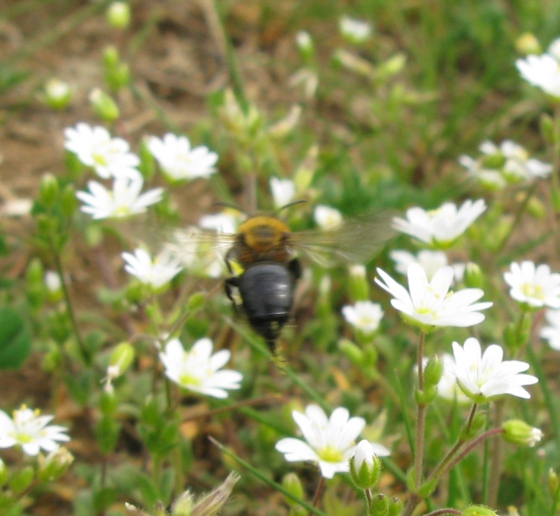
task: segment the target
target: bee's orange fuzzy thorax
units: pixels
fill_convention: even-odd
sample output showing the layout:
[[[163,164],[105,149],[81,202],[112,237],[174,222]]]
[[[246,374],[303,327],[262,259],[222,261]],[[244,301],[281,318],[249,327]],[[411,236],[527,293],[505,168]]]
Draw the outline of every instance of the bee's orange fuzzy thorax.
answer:
[[[286,258],[286,239],[290,232],[289,228],[281,221],[275,217],[267,216],[256,216],[250,218],[241,224],[238,229],[238,233],[242,239],[244,251],[248,253],[247,257],[247,261],[258,261],[264,259],[274,259],[283,262]],[[242,262],[246,256],[241,257]],[[248,256],[253,255],[251,260]],[[271,250],[275,253],[270,254]],[[245,254],[242,249],[242,254]]]

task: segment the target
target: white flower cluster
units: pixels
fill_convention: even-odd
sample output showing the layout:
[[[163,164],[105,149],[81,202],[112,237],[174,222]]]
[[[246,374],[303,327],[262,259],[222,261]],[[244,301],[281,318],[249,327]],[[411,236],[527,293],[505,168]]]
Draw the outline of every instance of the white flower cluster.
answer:
[[[83,165],[91,168],[102,179],[114,181],[111,189],[96,181],[88,181],[88,191],[80,191],[76,195],[84,204],[80,210],[91,215],[94,219],[121,218],[145,212],[147,207],[160,201],[163,196],[163,189],[158,187],[141,194],[144,182],[143,176],[137,169],[141,160],[131,151],[127,141],[118,137],[112,137],[108,130],[101,126],[92,127],[84,123],[80,123],[65,130],[65,148],[74,154]],[[192,148],[188,139],[168,133],[161,140],[155,137],[149,137],[147,147],[158,162],[165,177],[172,181],[188,180],[200,177],[207,177],[214,172],[218,156],[203,146]]]
[[[505,140],[498,146],[489,141],[485,141],[478,147],[483,156],[476,159],[466,155],[460,156],[459,161],[468,171],[470,175],[477,179],[481,184],[490,190],[502,189],[509,185],[522,183],[535,179],[548,177],[552,171],[552,165],[530,157],[526,149],[510,140]]]

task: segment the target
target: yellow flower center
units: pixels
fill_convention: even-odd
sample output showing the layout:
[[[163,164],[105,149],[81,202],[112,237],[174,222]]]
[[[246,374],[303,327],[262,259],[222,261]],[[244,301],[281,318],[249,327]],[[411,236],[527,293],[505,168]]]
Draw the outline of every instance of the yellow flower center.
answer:
[[[186,386],[186,385],[197,386],[201,384],[201,383],[200,379],[188,374],[184,374],[179,377],[180,384]]]
[[[544,300],[545,296],[543,287],[541,285],[537,285],[528,282],[521,285],[520,288],[521,292],[526,296],[541,300]]]
[[[321,460],[328,462],[337,463],[342,461],[343,459],[342,453],[337,449],[331,446],[328,446],[322,449],[316,451]]]

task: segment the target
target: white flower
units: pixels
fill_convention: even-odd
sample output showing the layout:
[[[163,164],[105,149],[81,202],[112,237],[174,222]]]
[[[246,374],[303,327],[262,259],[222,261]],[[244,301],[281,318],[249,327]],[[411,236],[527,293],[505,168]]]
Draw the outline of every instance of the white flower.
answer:
[[[428,279],[431,279],[437,270],[448,265],[448,261],[445,252],[441,251],[421,250],[416,256],[407,251],[397,250],[389,252],[391,258],[395,263],[395,269],[402,274],[406,274],[409,266],[413,263],[417,263],[421,265],[425,271]]]
[[[423,267],[418,264],[410,264],[407,273],[409,287],[408,291],[381,269],[377,269],[380,278],[374,278],[377,284],[393,296],[391,303],[393,307],[403,313],[407,321],[419,323],[420,327],[443,326],[468,327],[482,322],[485,317],[480,311],[492,306],[491,302],[474,303],[485,294],[481,289],[473,288],[464,289],[454,292],[449,290],[454,274],[453,268],[448,266],[437,270],[429,283]]]
[[[115,179],[113,185],[113,190],[109,190],[99,183],[94,181],[88,181],[89,192],[80,191],[76,193],[76,196],[85,203],[81,208],[82,211],[91,215],[95,219],[116,218],[126,217],[131,215],[145,212],[147,207],[161,200],[163,192],[163,188],[156,188],[140,194],[143,184],[143,178],[139,175],[131,178],[123,177]]]
[[[221,350],[212,355],[213,344],[211,340],[207,338],[200,339],[193,345],[190,351],[185,351],[179,339],[175,338],[167,342],[164,352],[160,352],[160,358],[165,368],[165,373],[168,378],[183,388],[195,392],[217,398],[226,398],[228,394],[227,390],[239,389],[242,376],[239,372],[232,370],[219,370],[229,361],[231,354],[229,350]]]
[[[518,59],[515,64],[522,78],[531,84],[540,88],[547,94],[553,97],[560,98],[560,62],[552,55],[546,53],[541,55],[530,55],[523,59]]]
[[[531,395],[522,386],[531,385],[539,382],[537,377],[526,374],[519,374],[529,369],[529,364],[515,360],[503,361],[503,350],[498,344],[491,344],[482,355],[479,340],[471,337],[466,340],[462,348],[457,342],[453,342],[454,359],[448,363],[456,378],[459,385],[465,394],[476,403],[483,403],[506,394],[528,399]]]
[[[548,265],[544,264],[536,266],[532,261],[524,261],[520,264],[513,262],[508,272],[504,273],[504,278],[506,282],[510,287],[510,295],[514,300],[527,305],[532,308],[538,308],[545,307],[557,309],[560,308],[560,273],[552,273]]]
[[[184,136],[177,136],[171,133],[166,133],[162,139],[155,137],[148,138],[148,148],[161,167],[164,174],[167,178],[174,181],[199,178],[206,178],[216,171],[214,167],[218,159],[218,155],[204,146],[200,146],[192,148],[189,139]]]
[[[470,173],[486,186],[493,189],[499,189],[511,184],[515,184],[537,178],[546,178],[552,171],[552,165],[540,161],[530,157],[526,149],[510,140],[505,140],[498,146],[489,141],[484,141],[479,148],[484,156],[476,160],[464,155],[459,158],[459,162],[468,169]]]
[[[437,386],[438,396],[449,401],[456,401],[460,404],[465,404],[469,402],[469,398],[465,394],[458,385],[456,376],[453,372],[452,361],[453,363],[453,358],[450,354],[444,353],[441,358],[443,365],[442,375]]]
[[[169,250],[165,249],[158,254],[154,259],[144,250],[139,248],[133,254],[125,252],[121,255],[126,264],[125,269],[128,273],[138,278],[140,282],[151,286],[156,289],[166,284],[181,271],[182,267],[178,259],[172,256]]]
[[[346,16],[342,16],[339,22],[339,28],[341,33],[344,38],[353,43],[360,43],[366,41],[371,34],[371,25],[367,22]]]
[[[560,63],[560,38],[556,38],[556,39],[552,41],[548,48],[547,53],[551,55]]]
[[[398,230],[424,242],[438,247],[451,245],[487,208],[484,200],[480,199],[474,202],[470,200],[465,201],[458,210],[454,203],[445,203],[437,209],[427,211],[418,207],[407,209],[406,219],[394,218],[394,227]]]
[[[39,410],[32,410],[23,405],[19,410],[14,410],[11,418],[4,412],[0,410],[0,448],[6,448],[18,445],[22,447],[23,452],[28,455],[37,455],[41,449],[50,452],[56,450],[59,446],[56,441],[68,441],[71,439],[63,432],[67,432],[65,427],[55,425],[47,426],[54,416],[49,415],[41,416]]]
[[[368,301],[359,301],[352,305],[347,305],[342,308],[342,313],[347,322],[364,333],[368,334],[376,331],[383,316],[383,312],[379,304]]]
[[[540,332],[540,336],[544,339],[548,341],[549,346],[553,349],[560,351],[560,310],[547,310],[545,314],[546,321],[550,324],[542,328]]]
[[[228,234],[232,234],[236,232],[236,229],[239,223],[239,219],[240,218],[227,211],[221,212],[221,213],[205,215],[199,219],[199,226],[202,228],[214,230],[219,233]]]
[[[270,179],[270,186],[274,202],[275,208],[281,208],[285,206],[291,202],[295,198],[296,189],[294,181],[287,179],[281,179],[274,177]]]
[[[342,223],[342,215],[337,209],[330,207],[322,205],[317,205],[314,210],[314,219],[321,229],[326,230],[334,229]]]
[[[54,293],[61,291],[62,285],[59,274],[57,272],[49,270],[45,272],[44,277],[44,283],[46,287],[49,292]]]
[[[284,438],[277,442],[275,449],[285,455],[285,459],[289,462],[304,461],[316,462],[320,468],[322,476],[326,478],[332,478],[336,472],[349,472],[348,460],[354,455],[356,447],[355,441],[365,426],[365,419],[358,417],[350,417],[347,409],[342,407],[336,408],[328,419],[323,409],[313,404],[306,407],[304,414],[293,410],[292,416],[303,435],[304,440],[293,438]],[[379,456],[389,455],[389,451],[384,447],[378,444],[372,444],[375,453]]]
[[[295,36],[295,40],[297,47],[301,50],[305,52],[309,52],[313,47],[313,42],[311,37],[309,33],[305,31],[298,31]]]
[[[64,132],[66,138],[64,147],[75,154],[82,164],[93,168],[100,177],[106,179],[111,177],[115,178],[139,176],[139,172],[135,169],[140,163],[139,158],[131,152],[128,142],[121,138],[112,138],[110,134],[104,127],[98,126],[92,127],[84,123],[78,123],[75,128],[67,128]]]

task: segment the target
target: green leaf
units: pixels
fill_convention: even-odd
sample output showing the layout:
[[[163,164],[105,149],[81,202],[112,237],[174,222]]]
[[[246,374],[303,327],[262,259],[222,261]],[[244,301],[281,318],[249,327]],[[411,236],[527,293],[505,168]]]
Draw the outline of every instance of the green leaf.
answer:
[[[17,369],[22,364],[29,354],[31,347],[31,335],[22,317],[13,309],[8,307],[0,308],[0,369]]]

